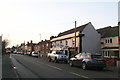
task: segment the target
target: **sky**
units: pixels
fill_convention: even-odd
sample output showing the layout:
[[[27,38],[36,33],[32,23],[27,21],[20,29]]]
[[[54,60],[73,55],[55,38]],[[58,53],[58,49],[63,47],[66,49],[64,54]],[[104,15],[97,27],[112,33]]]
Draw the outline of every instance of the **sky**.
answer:
[[[120,0],[0,0],[0,35],[3,35],[3,39],[8,39],[10,43],[9,42],[9,46],[16,46],[18,43],[19,45],[25,41],[26,44],[27,42],[32,40],[35,43],[37,43],[41,40],[45,40],[45,39],[49,40],[50,36],[56,36],[61,32],[74,28],[74,21],[77,21],[77,26],[78,26],[91,22],[95,28],[96,29],[97,29],[109,26],[116,26],[118,22],[118,1]]]

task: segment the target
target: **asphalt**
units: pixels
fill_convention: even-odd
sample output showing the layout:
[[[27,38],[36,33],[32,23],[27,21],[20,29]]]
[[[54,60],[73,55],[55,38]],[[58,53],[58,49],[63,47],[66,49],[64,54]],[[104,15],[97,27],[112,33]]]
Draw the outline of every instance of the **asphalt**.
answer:
[[[17,79],[17,77],[18,79],[17,74],[13,67],[14,67],[12,62],[10,58],[10,54],[4,54],[2,57],[2,80],[11,79]],[[120,76],[120,68],[116,67],[106,67],[106,69],[113,72],[117,72],[119,77],[120,77],[119,74]],[[42,58],[45,59],[47,58]]]
[[[11,79],[16,79],[17,77],[17,75],[13,67],[13,65],[10,58],[10,54],[4,54],[2,57],[2,80]]]
[[[111,71],[112,72],[119,73],[120,76],[120,65],[118,66],[108,66],[104,69]],[[45,57],[40,57],[38,58],[46,59],[47,61],[47,58]]]

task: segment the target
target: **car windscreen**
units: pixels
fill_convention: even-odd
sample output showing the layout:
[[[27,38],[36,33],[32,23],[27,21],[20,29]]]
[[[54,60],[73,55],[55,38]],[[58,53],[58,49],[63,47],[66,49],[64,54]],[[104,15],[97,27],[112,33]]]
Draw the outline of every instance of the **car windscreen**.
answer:
[[[39,54],[35,52],[34,54]]]
[[[102,58],[101,55],[91,55],[91,58]]]
[[[61,51],[57,51],[56,54],[63,54],[63,52]]]

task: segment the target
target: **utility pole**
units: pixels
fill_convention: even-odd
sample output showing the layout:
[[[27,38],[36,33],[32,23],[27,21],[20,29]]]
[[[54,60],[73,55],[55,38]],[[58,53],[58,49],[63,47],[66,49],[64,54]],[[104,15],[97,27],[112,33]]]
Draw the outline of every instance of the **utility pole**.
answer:
[[[75,55],[76,53],[76,26],[77,22],[75,20]]]

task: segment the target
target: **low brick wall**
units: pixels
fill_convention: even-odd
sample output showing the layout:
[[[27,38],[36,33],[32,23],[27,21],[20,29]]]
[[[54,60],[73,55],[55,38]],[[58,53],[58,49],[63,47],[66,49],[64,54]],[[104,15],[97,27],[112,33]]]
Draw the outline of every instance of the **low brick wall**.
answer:
[[[106,65],[109,66],[116,66],[117,64],[117,59],[115,58],[108,58],[104,59],[106,60]]]

